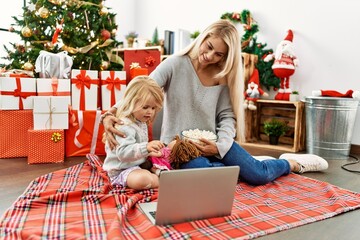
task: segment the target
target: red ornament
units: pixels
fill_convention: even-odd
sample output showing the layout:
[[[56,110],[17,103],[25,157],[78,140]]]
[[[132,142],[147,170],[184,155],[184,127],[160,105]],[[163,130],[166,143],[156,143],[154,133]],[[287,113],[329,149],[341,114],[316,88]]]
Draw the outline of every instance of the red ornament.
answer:
[[[275,87],[274,86],[273,90],[276,91],[279,89]]]
[[[104,41],[110,38],[111,36],[111,34],[108,30],[104,29],[101,31],[101,36],[103,41],[104,39]]]

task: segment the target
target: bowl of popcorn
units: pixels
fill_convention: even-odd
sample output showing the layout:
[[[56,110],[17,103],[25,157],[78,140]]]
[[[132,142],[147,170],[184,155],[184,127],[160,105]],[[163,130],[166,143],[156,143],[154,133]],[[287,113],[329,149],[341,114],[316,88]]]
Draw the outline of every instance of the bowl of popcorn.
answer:
[[[217,140],[217,135],[214,133],[210,131],[204,130],[194,129],[191,129],[187,130],[183,130],[181,134],[183,139],[191,140],[192,141],[197,143],[201,143],[200,139],[204,138],[210,141],[216,142]]]

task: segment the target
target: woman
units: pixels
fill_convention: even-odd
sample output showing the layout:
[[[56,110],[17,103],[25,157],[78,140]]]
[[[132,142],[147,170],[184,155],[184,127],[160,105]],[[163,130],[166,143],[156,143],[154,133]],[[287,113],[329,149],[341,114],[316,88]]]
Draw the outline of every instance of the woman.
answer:
[[[201,129],[216,132],[219,140],[215,143],[202,138],[202,143],[196,145],[203,155],[181,165],[181,168],[193,168],[236,165],[240,166],[240,178],[249,183],[255,185],[265,184],[281,176],[294,172],[317,171],[327,169],[328,165],[324,159],[315,155],[307,154],[283,154],[278,161],[273,159],[261,161],[255,159],[233,139],[242,140],[244,131],[244,122],[242,109],[244,86],[242,79],[241,43],[239,33],[233,24],[227,20],[218,20],[205,29],[194,42],[181,52],[168,58],[159,65],[150,75],[164,90],[165,96],[160,140],[167,144],[176,135],[187,129]],[[109,140],[115,147],[116,143],[111,133],[122,135],[112,127],[116,120],[109,112],[104,115],[103,123]]]

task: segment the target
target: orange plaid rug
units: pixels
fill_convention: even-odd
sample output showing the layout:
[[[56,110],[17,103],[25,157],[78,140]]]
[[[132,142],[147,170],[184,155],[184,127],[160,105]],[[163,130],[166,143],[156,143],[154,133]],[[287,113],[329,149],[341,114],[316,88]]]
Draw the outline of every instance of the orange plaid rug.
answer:
[[[191,239],[251,239],[332,217],[336,215],[360,208],[360,194],[343,189],[328,183],[293,174],[279,178],[274,182],[261,186],[251,186],[242,182],[237,185],[235,198],[231,216],[222,217],[164,226],[154,226],[140,210],[137,203],[157,200],[157,190],[136,191],[119,187],[112,187],[106,174],[101,167],[102,163],[96,155],[88,155],[88,160],[83,163],[61,170],[47,174],[33,180],[25,191],[5,213],[0,220],[0,239]]]

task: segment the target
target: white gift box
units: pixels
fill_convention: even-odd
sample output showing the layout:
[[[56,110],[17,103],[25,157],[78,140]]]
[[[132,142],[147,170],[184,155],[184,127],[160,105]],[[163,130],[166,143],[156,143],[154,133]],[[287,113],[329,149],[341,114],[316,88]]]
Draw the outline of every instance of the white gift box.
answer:
[[[67,101],[66,99],[68,105],[72,104],[71,103],[70,79],[66,79],[48,78],[37,78],[36,80],[37,96],[66,96]]]
[[[36,94],[36,82],[35,78],[30,78],[8,77],[0,77],[0,109],[7,110],[18,110],[33,109],[33,99]]]
[[[71,73],[71,105],[74,110],[97,110],[98,98],[98,92],[99,84],[98,75],[98,71],[94,70],[83,70],[73,69]]]
[[[69,125],[68,116],[68,105],[67,101],[68,97],[64,96],[38,96],[34,98],[34,107],[33,111],[34,121],[34,130],[51,129],[68,129]]]
[[[117,102],[122,98],[125,92],[126,88],[126,71],[101,71],[100,74],[101,94],[102,106],[102,110],[108,110]]]

